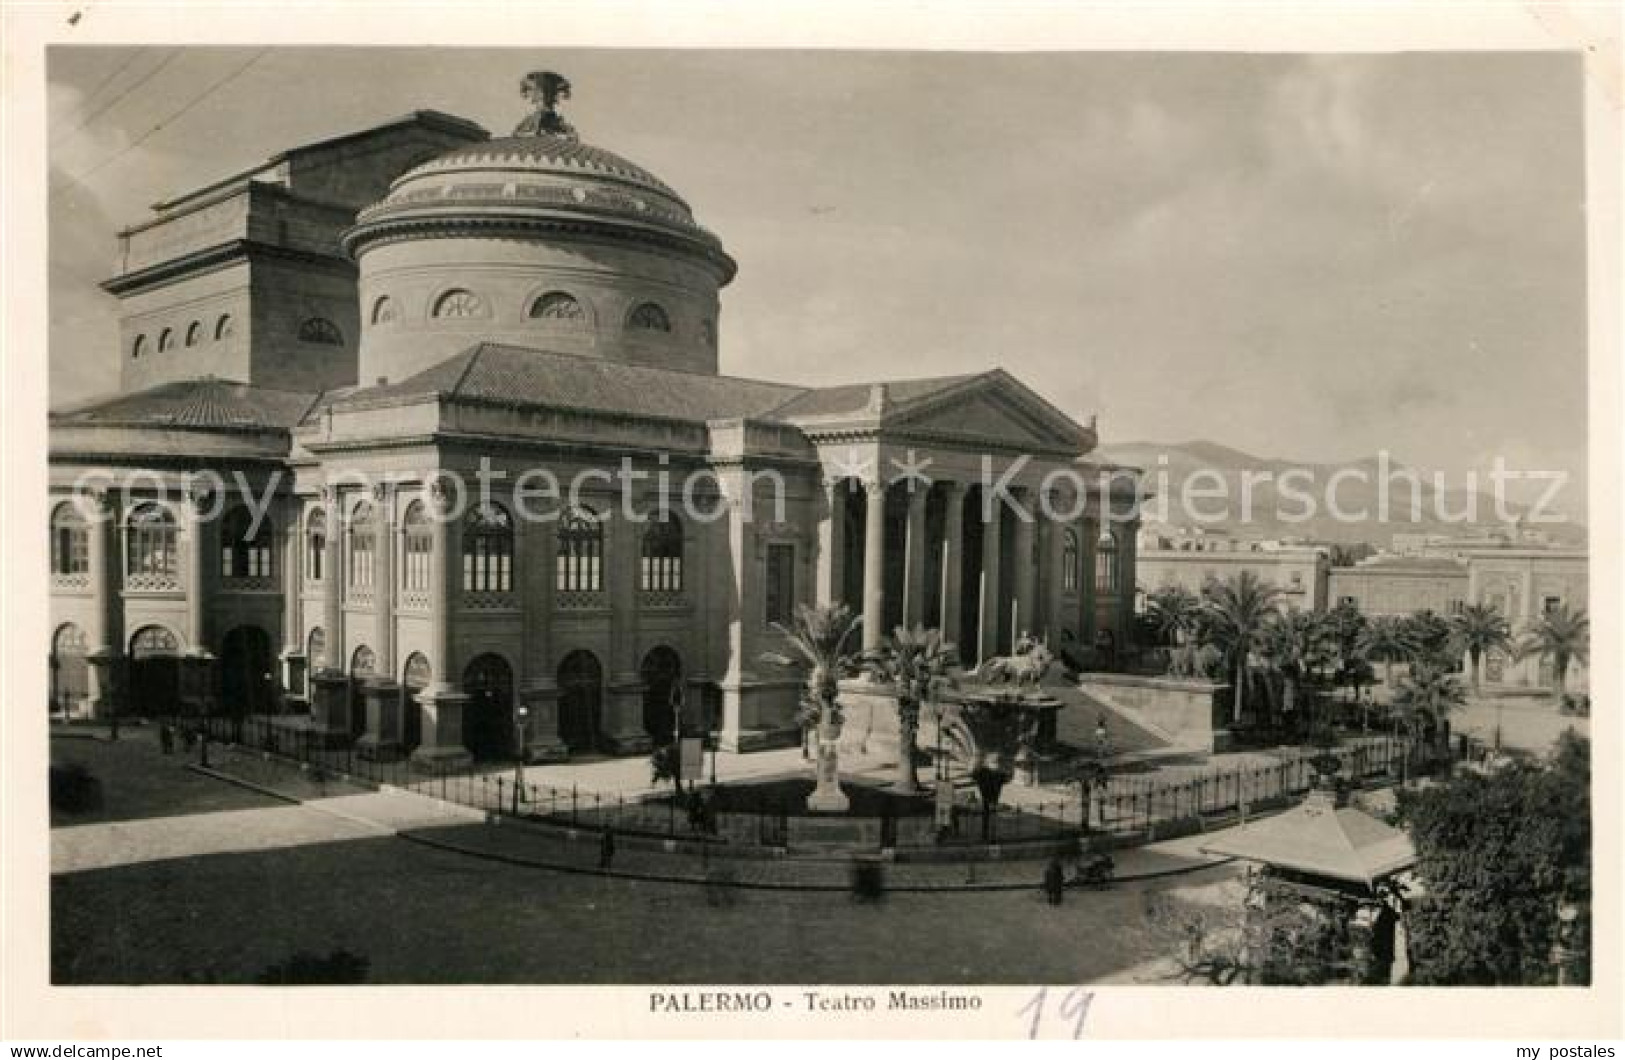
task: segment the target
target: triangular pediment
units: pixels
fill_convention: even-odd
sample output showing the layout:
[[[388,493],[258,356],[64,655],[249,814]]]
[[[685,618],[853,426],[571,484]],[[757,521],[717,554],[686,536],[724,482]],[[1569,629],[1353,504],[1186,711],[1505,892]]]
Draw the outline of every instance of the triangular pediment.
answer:
[[[1091,447],[1084,428],[1004,373],[989,373],[927,400],[890,410],[880,418],[882,433],[937,438],[1010,447],[1083,452]]]

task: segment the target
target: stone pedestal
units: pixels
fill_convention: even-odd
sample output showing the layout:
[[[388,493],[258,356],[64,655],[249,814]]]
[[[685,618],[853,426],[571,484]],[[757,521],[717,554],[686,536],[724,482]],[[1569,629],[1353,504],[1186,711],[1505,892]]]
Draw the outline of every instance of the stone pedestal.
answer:
[[[418,701],[423,710],[422,739],[420,745],[411,753],[411,761],[416,765],[434,772],[468,768],[472,763],[472,757],[462,742],[463,710],[470,697],[447,687],[432,689],[419,694]]]
[[[563,761],[568,759],[570,752],[558,736],[558,690],[556,684],[549,682],[528,687],[521,691],[521,701],[529,711],[525,736],[524,757],[530,763]]]
[[[311,677],[310,730],[314,738],[321,746],[329,747],[343,745],[349,739],[348,716],[349,680],[342,672],[324,669]]]
[[[849,808],[849,800],[839,786],[839,756],[838,747],[841,729],[837,726],[824,726],[819,729],[816,770],[817,787],[809,796],[806,804],[809,811],[817,813],[846,813]]]
[[[200,716],[213,714],[216,706],[215,683],[215,657],[207,651],[194,651],[182,656],[180,663],[180,685],[182,702],[193,713]]]
[[[605,741],[611,753],[619,755],[648,754],[654,744],[642,725],[644,688],[640,678],[624,675],[610,684],[607,690],[607,703]]]
[[[123,657],[115,650],[104,647],[91,652],[87,657],[91,678],[91,694],[89,706],[92,717],[99,720],[112,718],[115,713],[123,713],[123,686],[122,679],[124,672]]]
[[[387,679],[376,679],[368,682],[364,692],[367,718],[366,731],[356,743],[356,752],[360,757],[377,761],[397,761],[403,756],[402,731],[401,690],[399,685]]]

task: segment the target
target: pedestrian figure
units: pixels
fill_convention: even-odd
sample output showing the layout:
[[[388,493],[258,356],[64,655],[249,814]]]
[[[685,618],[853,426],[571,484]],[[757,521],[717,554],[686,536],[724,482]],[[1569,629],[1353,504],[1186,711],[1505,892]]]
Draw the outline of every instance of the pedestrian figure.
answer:
[[[173,754],[174,748],[174,732],[169,723],[166,722],[160,725],[159,736],[162,754],[167,755]]]
[[[206,728],[200,731],[200,765],[205,768],[209,768],[209,734]]]
[[[610,868],[615,851],[615,841],[612,829],[606,827],[603,832],[601,842],[599,868],[606,871]]]
[[[189,753],[195,748],[197,740],[197,735],[195,730],[189,727],[181,728],[181,733],[184,752]]]
[[[1059,857],[1052,857],[1045,869],[1043,880],[1043,885],[1049,904],[1056,906],[1062,904],[1065,883],[1063,868]]]

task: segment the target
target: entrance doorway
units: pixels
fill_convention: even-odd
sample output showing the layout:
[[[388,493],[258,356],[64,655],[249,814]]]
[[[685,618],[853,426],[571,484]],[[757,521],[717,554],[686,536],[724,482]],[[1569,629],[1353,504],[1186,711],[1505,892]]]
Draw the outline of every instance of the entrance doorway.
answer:
[[[463,719],[463,739],[465,747],[478,759],[510,758],[516,753],[512,670],[501,656],[489,653],[478,656],[470,662],[463,675],[464,692],[469,696]]]
[[[598,750],[602,702],[602,669],[597,659],[590,651],[578,650],[570,653],[562,660],[558,671],[559,699],[559,736],[572,753],[585,753]]]
[[[641,678],[644,687],[643,720],[645,730],[657,746],[672,742],[675,733],[677,701],[682,685],[682,665],[680,655],[670,647],[660,645],[647,653],[640,667]]]
[[[365,734],[367,724],[365,694],[365,686],[376,674],[376,655],[370,647],[364,645],[357,648],[352,656],[350,670],[349,703],[349,728],[352,738],[359,738]]]
[[[240,626],[228,633],[222,642],[221,657],[221,703],[224,713],[237,717],[270,713],[275,703],[275,679],[270,636],[263,630],[254,626]]]
[[[417,697],[432,682],[432,670],[425,656],[420,653],[414,653],[408,657],[403,668],[401,687],[403,724],[402,729],[402,741],[404,749],[409,753],[422,743],[422,707]]]
[[[179,701],[179,651],[177,638],[166,627],[148,626],[137,631],[130,641],[130,701],[132,713],[139,716],[156,717],[176,714]]]
[[[89,671],[86,636],[83,630],[73,623],[66,623],[58,629],[53,639],[50,662],[51,672],[50,704],[52,712],[73,716],[83,713],[85,701],[89,695]]]

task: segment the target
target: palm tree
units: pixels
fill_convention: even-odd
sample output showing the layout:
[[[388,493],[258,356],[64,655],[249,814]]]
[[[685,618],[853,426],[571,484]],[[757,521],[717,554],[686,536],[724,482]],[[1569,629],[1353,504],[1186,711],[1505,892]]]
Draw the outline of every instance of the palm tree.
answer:
[[[1294,607],[1285,612],[1274,613],[1265,623],[1259,645],[1259,654],[1282,681],[1284,714],[1290,715],[1295,708],[1299,689],[1307,677],[1322,665],[1332,654],[1328,627],[1322,615],[1302,611]]]
[[[1405,619],[1397,616],[1378,616],[1370,620],[1358,644],[1358,650],[1367,658],[1384,662],[1384,684],[1391,697],[1394,689],[1392,667],[1395,662],[1410,660],[1415,657],[1416,647]]]
[[[1525,632],[1516,649],[1518,658],[1534,655],[1552,661],[1556,683],[1556,694],[1564,693],[1567,670],[1572,662],[1588,663],[1589,659],[1589,619],[1585,608],[1572,609],[1560,602],[1556,607],[1542,614]]]
[[[1233,722],[1240,724],[1249,657],[1260,645],[1266,620],[1275,612],[1275,603],[1281,591],[1263,582],[1251,571],[1244,571],[1228,581],[1210,581],[1203,589],[1203,609],[1209,634],[1224,653],[1228,670],[1235,675]]]
[[[1509,622],[1493,605],[1473,604],[1464,607],[1452,620],[1457,638],[1469,655],[1471,668],[1470,678],[1472,691],[1477,694],[1480,685],[1481,661],[1484,655],[1495,650],[1507,648],[1512,640]]]
[[[899,718],[898,776],[893,789],[902,794],[915,794],[920,790],[915,767],[916,747],[922,703],[934,702],[940,690],[955,685],[951,670],[957,663],[957,651],[954,645],[944,640],[940,630],[916,627],[898,626],[889,642],[865,657],[864,664],[869,674],[878,682],[892,686]]]
[[[766,663],[804,671],[807,701],[818,709],[819,719],[820,761],[819,784],[813,795],[839,798],[838,769],[835,728],[841,720],[837,701],[838,683],[841,677],[856,670],[860,656],[846,652],[847,643],[861,624],[861,616],[855,616],[844,603],[815,607],[798,604],[792,627],[773,622],[772,626],[794,653],[766,652],[759,657]],[[826,777],[822,768],[823,760],[833,761],[832,776]]]
[[[1393,699],[1396,710],[1396,721],[1403,724],[1412,735],[1425,729],[1437,734],[1442,733],[1444,721],[1450,712],[1464,705],[1466,697],[1459,680],[1454,674],[1426,660],[1414,665],[1407,677],[1402,679]]]
[[[1368,624],[1366,617],[1351,600],[1343,600],[1326,613],[1326,623],[1329,640],[1336,653],[1337,672],[1336,679],[1353,687],[1358,664],[1367,662],[1360,646],[1361,639]]]
[[[1195,632],[1201,615],[1201,599],[1194,593],[1181,585],[1171,585],[1154,590],[1146,595],[1146,614],[1161,643],[1176,647],[1182,646],[1189,635]]]
[[[1429,609],[1423,608],[1401,619],[1413,648],[1412,661],[1427,661],[1447,669],[1453,669],[1460,663],[1461,647],[1457,642],[1456,631],[1451,622]]]

